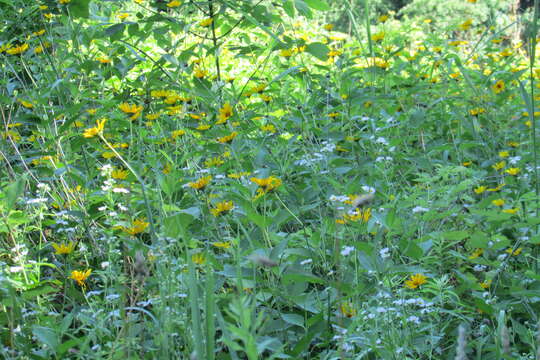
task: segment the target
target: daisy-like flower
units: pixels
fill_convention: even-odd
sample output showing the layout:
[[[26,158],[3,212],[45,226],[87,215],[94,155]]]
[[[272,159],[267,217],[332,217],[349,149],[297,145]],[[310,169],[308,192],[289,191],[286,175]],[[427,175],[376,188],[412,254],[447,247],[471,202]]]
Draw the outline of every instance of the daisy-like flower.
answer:
[[[144,232],[147,227],[149,226],[149,222],[144,221],[144,219],[137,219],[132,222],[132,227],[128,228],[123,227],[122,230],[130,235],[134,236],[135,235]]]
[[[194,182],[192,182],[188,183],[188,186],[196,190],[202,190],[209,184],[212,179],[212,177],[210,176],[207,176],[200,178]]]
[[[226,122],[233,114],[233,109],[231,105],[228,102],[223,105],[223,107],[219,109],[219,113],[218,120],[215,124],[222,124]]]
[[[518,175],[521,170],[519,169],[521,168],[507,168],[509,169],[505,170],[505,173],[510,174],[508,175],[514,176]]]
[[[505,200],[503,199],[496,199],[492,201],[492,204],[496,206],[500,206],[499,207],[504,205],[505,204]]]
[[[340,306],[340,311],[342,315],[348,318],[350,318],[354,317],[357,313],[356,308],[355,310],[352,304],[347,302],[348,303],[342,303]]]
[[[262,194],[267,193],[275,189],[280,186],[281,186],[282,182],[279,178],[272,176],[271,176],[267,178],[258,178],[252,177],[250,180],[258,185],[259,187],[257,190],[258,193],[262,195]]]
[[[86,271],[82,271],[76,270],[72,271],[70,277],[68,278],[75,280],[78,284],[80,286],[83,288],[86,288],[86,284],[85,282],[90,275],[92,271],[91,269],[87,269]]]
[[[233,132],[229,135],[224,136],[217,139],[218,142],[223,144],[230,143],[232,142],[234,138],[238,135],[238,132],[234,131],[236,132]]]
[[[415,289],[424,284],[427,282],[427,277],[422,274],[418,273],[410,276],[409,280],[405,281],[405,286],[411,289]]]
[[[204,254],[202,253],[196,253],[198,254],[193,254],[191,258],[193,262],[194,263],[198,265],[203,265],[206,259]]]
[[[62,243],[60,244],[52,243],[52,247],[55,249],[55,254],[58,255],[67,255],[73,252],[75,246],[75,242],[70,241],[69,243]]]
[[[105,123],[108,119],[104,118],[100,120],[96,120],[96,126],[91,128],[85,129],[83,136],[86,138],[90,138],[94,137],[99,134],[103,133]]]
[[[167,7],[172,8],[178,7],[182,4],[181,2],[177,0],[175,0],[168,2],[166,5]]]
[[[207,18],[199,22],[199,26],[203,27],[207,27],[211,25],[213,21],[213,18]]]
[[[228,212],[234,208],[234,205],[232,201],[224,201],[222,202],[218,202],[215,207],[210,210],[211,214],[217,217]]]
[[[505,84],[503,80],[498,80],[492,87],[493,92],[496,94],[498,94],[505,90]]]
[[[6,53],[12,55],[19,55],[23,53],[28,50],[29,46],[27,43],[25,43],[14,47],[12,47],[6,50]]]

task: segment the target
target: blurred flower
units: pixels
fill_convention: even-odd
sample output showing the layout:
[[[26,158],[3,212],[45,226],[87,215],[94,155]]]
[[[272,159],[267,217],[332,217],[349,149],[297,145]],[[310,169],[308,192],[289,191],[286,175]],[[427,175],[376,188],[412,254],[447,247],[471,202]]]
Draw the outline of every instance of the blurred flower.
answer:
[[[427,277],[422,274],[418,273],[414,275],[411,275],[409,280],[405,281],[405,286],[411,289],[415,289],[424,284],[427,282]]]
[[[73,243],[71,240],[68,244],[62,243],[60,244],[52,243],[52,246],[55,250],[55,254],[58,255],[67,255],[73,252],[75,245],[74,241]]]
[[[85,280],[86,282],[86,280],[90,275],[92,271],[91,269],[87,269],[86,271],[81,271],[75,270],[71,272],[71,276],[69,277],[77,282],[80,287],[86,288]]]
[[[232,201],[224,201],[222,202],[218,202],[215,207],[210,210],[211,214],[217,217],[228,212],[234,208],[234,205]]]

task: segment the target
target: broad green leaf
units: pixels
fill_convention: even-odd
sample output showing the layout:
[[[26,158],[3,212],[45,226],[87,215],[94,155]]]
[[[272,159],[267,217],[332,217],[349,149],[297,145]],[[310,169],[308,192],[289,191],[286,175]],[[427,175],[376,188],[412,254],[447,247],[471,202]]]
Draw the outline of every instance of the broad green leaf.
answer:
[[[295,14],[295,9],[294,4],[292,0],[288,0],[283,4],[283,8],[286,13],[289,17],[294,18]]]
[[[39,326],[33,326],[32,331],[33,335],[37,338],[39,342],[45,344],[52,350],[56,352],[58,350],[59,342],[59,338],[53,329],[47,327]]]
[[[13,183],[7,186],[5,190],[7,203],[7,209],[8,211],[14,208],[16,202],[23,192],[26,184],[26,174],[21,177]]]
[[[323,0],[304,0],[307,5],[316,10],[325,11],[330,10],[330,6]]]
[[[89,16],[89,4],[90,0],[74,0],[69,3],[69,11],[72,16],[76,18],[82,17],[83,18],[88,18]]]
[[[308,52],[317,58],[323,61],[329,60],[328,59],[328,54],[330,50],[329,49],[325,44],[319,43],[312,43],[308,45],[307,46],[306,51]]]

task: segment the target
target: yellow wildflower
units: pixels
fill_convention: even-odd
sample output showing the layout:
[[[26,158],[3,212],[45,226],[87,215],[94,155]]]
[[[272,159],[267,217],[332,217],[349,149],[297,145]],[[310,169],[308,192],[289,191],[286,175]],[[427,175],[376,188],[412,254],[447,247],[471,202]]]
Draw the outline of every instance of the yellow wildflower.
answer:
[[[181,2],[177,0],[173,0],[166,4],[167,7],[172,8],[179,7],[181,4]]]
[[[224,136],[217,139],[218,142],[223,144],[232,142],[234,138],[238,135],[238,132],[234,131],[236,132],[233,132],[229,135]]]
[[[496,206],[500,206],[499,207],[504,205],[505,204],[505,200],[503,199],[496,199],[492,201],[492,204]]]
[[[6,53],[12,55],[18,55],[24,53],[29,47],[30,46],[26,43],[20,45],[13,47],[12,47],[6,50]]]
[[[89,128],[84,130],[83,136],[86,138],[91,138],[103,132],[105,123],[108,119],[104,118],[100,120],[96,120],[96,122],[97,126],[95,127]]]
[[[123,227],[122,230],[132,236],[140,233],[144,232],[147,227],[149,226],[149,222],[144,221],[144,219],[137,219],[132,222],[132,227],[128,228]]]
[[[196,253],[198,254],[193,254],[191,258],[193,263],[200,265],[204,264],[205,260],[205,255],[202,253]]]
[[[521,168],[507,168],[509,169],[505,170],[505,173],[510,174],[508,175],[514,176],[518,175],[521,170],[519,169]]]
[[[492,87],[492,89],[495,94],[498,94],[505,90],[505,84],[503,80],[498,80]]]
[[[90,275],[92,271],[91,269],[87,269],[86,271],[81,271],[75,270],[71,272],[71,276],[69,277],[77,282],[80,287],[86,288],[86,286],[85,282]]]
[[[259,194],[266,193],[267,193],[275,189],[281,185],[282,183],[281,179],[278,178],[273,176],[271,176],[267,178],[258,178],[252,177],[250,180],[255,183],[259,186],[258,192]]]
[[[207,27],[211,25],[213,21],[213,18],[207,18],[199,22],[199,25],[202,27]]]
[[[222,124],[226,122],[233,114],[233,109],[231,105],[228,102],[224,104],[222,108],[219,109],[219,113],[218,120],[216,124]]]
[[[340,311],[342,315],[348,318],[350,318],[354,317],[357,313],[356,309],[354,309],[353,305],[350,303],[342,303],[340,306]]]
[[[226,213],[234,208],[234,205],[232,201],[225,201],[221,202],[217,202],[216,207],[211,209],[210,211],[215,217],[219,217],[218,216]]]
[[[113,179],[124,180],[127,178],[128,174],[129,174],[127,170],[120,169],[116,169],[112,171],[111,175]]]
[[[73,243],[71,240],[68,244],[62,243],[60,244],[52,243],[52,246],[55,250],[55,254],[58,255],[67,255],[73,252],[75,245],[74,241]]]
[[[475,259],[477,258],[483,254],[484,250],[480,248],[477,248],[468,258],[471,260]]]
[[[405,281],[405,286],[411,289],[415,289],[424,284],[427,282],[427,277],[422,274],[418,273],[414,275],[411,275],[409,280]]]
[[[213,242],[212,245],[218,248],[227,249],[231,247],[231,243],[228,241],[224,241],[226,242]]]
[[[201,178],[200,178],[194,182],[192,182],[188,183],[188,186],[194,189],[198,190],[202,190],[209,184],[212,179],[212,177],[210,176],[206,176]]]

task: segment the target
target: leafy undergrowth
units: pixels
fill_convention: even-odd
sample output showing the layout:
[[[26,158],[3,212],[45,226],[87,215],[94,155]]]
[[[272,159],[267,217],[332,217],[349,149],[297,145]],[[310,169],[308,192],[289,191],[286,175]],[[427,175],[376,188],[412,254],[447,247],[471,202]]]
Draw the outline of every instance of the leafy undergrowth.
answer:
[[[462,18],[442,28],[432,17],[399,19],[349,7],[350,33],[336,31],[335,25],[322,20],[329,7],[323,0],[182,2],[68,0],[35,2],[2,0],[4,27],[0,35],[2,79],[1,101],[0,294],[0,354],[7,359],[258,359],[465,359],[538,359],[537,327],[540,297],[537,170],[534,93],[540,70],[534,67],[534,46],[510,40],[508,24]],[[472,13],[479,4],[464,1],[463,7]]]

